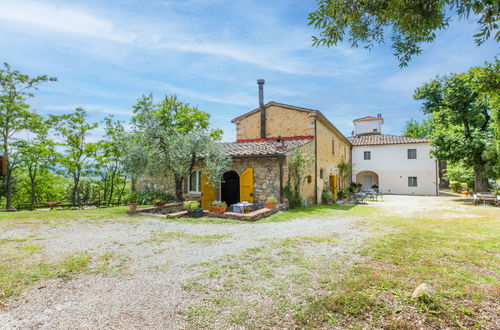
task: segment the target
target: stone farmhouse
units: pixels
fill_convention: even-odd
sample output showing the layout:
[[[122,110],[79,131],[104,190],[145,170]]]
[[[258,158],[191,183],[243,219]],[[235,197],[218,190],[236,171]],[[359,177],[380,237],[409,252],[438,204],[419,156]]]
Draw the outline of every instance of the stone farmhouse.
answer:
[[[232,166],[224,175],[219,186],[214,188],[209,184],[201,166],[197,165],[184,183],[184,198],[189,199],[200,199],[203,208],[207,208],[210,201],[219,200],[224,201],[229,205],[242,201],[263,203],[268,197],[273,196],[284,202],[284,188],[288,179],[288,163],[292,152],[298,148],[314,160],[307,165],[305,180],[301,188],[301,195],[305,206],[320,203],[323,189],[329,185],[335,192],[348,186],[351,180],[340,180],[338,166],[341,160],[353,165],[353,181],[361,183],[365,189],[377,183],[385,193],[432,194],[431,175],[434,170],[435,162],[428,160],[430,147],[425,139],[413,139],[380,134],[382,121],[381,115],[374,120],[367,118],[355,120],[356,132],[354,136],[346,138],[320,111],[271,101],[264,104],[263,90],[264,82],[261,78],[258,82],[259,88],[259,107],[235,118],[231,121],[236,125],[236,141],[220,143],[222,150],[232,158]],[[139,183],[139,189],[174,190],[174,180],[167,175],[163,178],[143,178]],[[418,158],[413,164],[419,164],[414,168],[405,163],[399,163],[399,154],[407,150],[416,150]],[[417,178],[414,186],[403,189],[402,182],[413,177]],[[365,159],[366,151],[374,156],[371,164]]]

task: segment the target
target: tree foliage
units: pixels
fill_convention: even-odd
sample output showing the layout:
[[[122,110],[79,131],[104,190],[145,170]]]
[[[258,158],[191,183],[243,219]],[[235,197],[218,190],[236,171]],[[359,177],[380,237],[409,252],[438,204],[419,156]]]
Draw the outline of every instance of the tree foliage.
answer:
[[[161,103],[155,104],[151,95],[140,98],[134,108],[135,117],[133,119],[135,130],[136,139],[141,141],[142,150],[134,150],[142,155],[134,156],[144,162],[137,162],[137,172],[146,170],[151,173],[170,173],[174,176],[176,198],[179,202],[183,200],[183,182],[190,174],[198,162],[204,161],[206,170],[213,185],[221,179],[216,177],[229,166],[229,158],[224,156],[214,140],[220,138],[221,130],[209,130],[209,115],[186,103],[180,101],[174,96],[166,96]]]
[[[44,82],[51,81],[56,81],[56,78],[43,75],[31,77],[16,70],[12,70],[10,64],[4,63],[4,68],[0,70],[0,135],[2,140],[1,148],[3,154],[7,156],[7,174],[3,179],[3,189],[6,196],[6,208],[10,208],[13,184],[13,178],[12,173],[16,168],[18,164],[17,159],[18,153],[16,147],[19,138],[17,137],[21,131],[30,129],[29,125],[32,121],[34,114],[30,109],[27,99],[34,96],[33,91],[38,89],[38,86]]]
[[[93,129],[97,127],[98,123],[87,123],[87,112],[82,108],[78,106],[73,113],[57,116],[51,116],[51,120],[55,123],[56,133],[62,139],[62,143],[58,143],[63,147],[63,151],[58,156],[58,161],[66,170],[73,180],[73,184],[71,196],[72,203],[77,204],[81,204],[81,193],[79,189],[80,179],[91,171],[91,163],[96,151],[96,144],[87,142],[87,139]]]
[[[305,179],[305,173],[307,165],[314,159],[308,155],[300,149],[295,149],[291,154],[288,163],[288,180],[286,185],[284,189],[284,193],[287,199],[290,208],[294,208],[302,206],[301,186]]]
[[[407,121],[405,127],[403,131],[403,136],[417,138],[429,138],[432,130],[430,121],[426,120],[419,122],[417,120],[411,119]]]
[[[500,3],[496,0],[367,0],[363,1],[347,0],[317,0],[317,10],[309,14],[309,24],[319,31],[317,36],[313,36],[313,46],[333,46],[345,40],[353,47],[363,46],[369,50],[376,44],[384,43],[390,28],[391,46],[402,67],[406,66],[412,57],[421,53],[423,44],[434,42],[436,36],[436,32],[447,28],[452,17],[456,15],[461,19],[474,19],[481,30],[473,36],[477,44],[481,45],[494,34],[493,38],[498,42],[500,38],[499,24],[500,16]]]
[[[485,168],[489,162],[497,160],[496,152],[493,160],[488,158],[488,150],[494,149],[493,138],[493,128],[491,114],[491,102],[483,98],[487,97],[478,93],[475,81],[475,68],[466,73],[449,75],[437,78],[415,90],[414,99],[423,100],[422,107],[423,112],[429,115],[432,121],[432,127],[431,142],[434,147],[433,153],[439,160],[454,163],[462,162],[466,165],[474,167],[475,177],[475,191],[487,191],[487,180],[485,176]]]

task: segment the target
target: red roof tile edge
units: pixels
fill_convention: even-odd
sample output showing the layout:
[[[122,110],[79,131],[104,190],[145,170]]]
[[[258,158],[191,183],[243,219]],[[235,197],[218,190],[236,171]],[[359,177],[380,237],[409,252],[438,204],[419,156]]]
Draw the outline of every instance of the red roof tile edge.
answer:
[[[271,138],[267,138],[249,139],[242,139],[236,140],[237,143],[248,142],[260,142],[273,141],[277,139],[277,137],[269,137]],[[308,139],[314,139],[314,136],[310,135],[311,136],[298,136],[284,137],[280,137],[284,140],[289,140]]]

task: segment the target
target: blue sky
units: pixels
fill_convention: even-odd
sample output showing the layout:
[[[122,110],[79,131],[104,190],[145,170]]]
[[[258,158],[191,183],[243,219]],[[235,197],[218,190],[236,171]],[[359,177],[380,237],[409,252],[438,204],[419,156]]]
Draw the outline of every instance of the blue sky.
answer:
[[[86,108],[92,121],[99,121],[109,113],[122,120],[130,119],[132,106],[141,95],[152,92],[159,97],[165,94],[173,94],[211,114],[212,126],[223,129],[225,141],[235,140],[235,129],[229,120],[258,106],[256,79],[266,79],[265,99],[320,110],[347,136],[353,130],[352,120],[358,117],[382,113],[385,119],[384,133],[399,134],[408,118],[422,118],[418,103],[411,98],[414,88],[440,74],[464,71],[487,60],[492,61],[498,50],[498,45],[492,40],[477,48],[471,36],[479,30],[473,22],[454,20],[448,30],[439,33],[436,42],[425,46],[423,54],[415,58],[406,68],[400,69],[388,45],[377,47],[370,52],[341,45],[330,48],[314,48],[310,46],[313,29],[307,25],[307,15],[315,8],[315,1],[301,0],[248,1],[244,0],[120,0],[114,1],[0,0],[0,62],[8,62],[16,69],[31,75],[46,74],[57,77],[60,81],[43,85],[31,103],[36,111],[43,114],[70,113],[77,105]],[[92,138],[97,139],[101,133],[98,129]]]

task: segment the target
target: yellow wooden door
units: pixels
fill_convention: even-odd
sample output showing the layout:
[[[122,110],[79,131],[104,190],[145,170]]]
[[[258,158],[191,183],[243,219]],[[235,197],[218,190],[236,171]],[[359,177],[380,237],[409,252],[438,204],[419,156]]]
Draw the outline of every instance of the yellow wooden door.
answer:
[[[215,200],[215,190],[208,179],[207,175],[203,173],[202,172],[201,179],[201,207],[204,209],[208,209],[209,203]]]
[[[337,191],[338,193],[337,184],[337,175],[330,175],[330,184],[332,189],[333,195],[334,200],[337,200]]]
[[[253,168],[248,168],[241,174],[240,179],[240,201],[246,201],[251,203],[254,202],[254,173]]]

